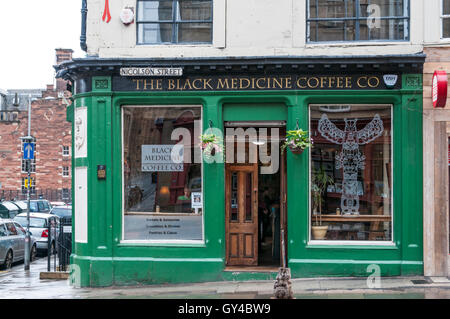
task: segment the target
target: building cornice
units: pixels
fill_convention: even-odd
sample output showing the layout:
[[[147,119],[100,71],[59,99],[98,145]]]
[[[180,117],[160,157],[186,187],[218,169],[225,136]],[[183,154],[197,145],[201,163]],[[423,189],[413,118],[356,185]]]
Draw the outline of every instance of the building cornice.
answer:
[[[426,54],[420,53],[411,55],[343,56],[277,56],[255,57],[218,57],[148,58],[105,58],[91,57],[75,59],[55,66],[57,73],[56,77],[72,81],[89,76],[104,75],[117,75],[122,67],[182,67],[184,74],[232,74],[243,73],[258,74],[296,72],[321,73],[332,73],[337,72],[341,73],[354,72],[360,73],[371,72],[391,72],[395,71],[405,73],[422,73]]]

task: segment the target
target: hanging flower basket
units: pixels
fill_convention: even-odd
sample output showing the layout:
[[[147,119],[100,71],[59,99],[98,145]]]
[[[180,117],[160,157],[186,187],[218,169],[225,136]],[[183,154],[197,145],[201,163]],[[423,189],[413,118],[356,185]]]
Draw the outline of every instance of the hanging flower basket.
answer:
[[[212,158],[218,154],[223,154],[224,149],[222,141],[220,137],[219,137],[214,134],[204,134],[199,137],[200,141],[200,145],[199,145],[202,150],[203,155],[208,158]]]
[[[281,148],[283,153],[285,149],[285,148],[289,148],[292,153],[297,155],[303,153],[303,152],[307,147],[311,147],[312,146],[312,142],[308,136],[308,132],[298,128],[295,130],[291,130],[286,132],[286,139],[284,143]]]
[[[294,147],[289,145],[289,147],[288,145],[290,151],[294,154],[298,155],[302,153],[303,153],[304,149],[298,147]]]

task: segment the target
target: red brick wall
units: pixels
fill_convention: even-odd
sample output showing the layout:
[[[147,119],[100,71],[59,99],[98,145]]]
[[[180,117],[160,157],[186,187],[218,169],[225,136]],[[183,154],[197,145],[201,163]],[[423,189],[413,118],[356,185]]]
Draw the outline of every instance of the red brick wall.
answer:
[[[36,139],[36,172],[32,174],[36,182],[36,189],[54,189],[71,188],[71,156],[67,157],[63,156],[63,146],[68,146],[71,151],[71,123],[66,121],[66,105],[63,104],[63,99],[58,98],[58,92],[54,91],[52,86],[48,86],[41,99],[32,102],[31,133]],[[21,162],[22,154],[20,137],[27,135],[28,123],[28,112],[19,112],[19,123],[0,123],[0,176],[1,190],[16,190],[21,189],[21,185],[22,177],[26,177],[27,174],[21,172]],[[62,177],[63,166],[69,167],[69,177]]]

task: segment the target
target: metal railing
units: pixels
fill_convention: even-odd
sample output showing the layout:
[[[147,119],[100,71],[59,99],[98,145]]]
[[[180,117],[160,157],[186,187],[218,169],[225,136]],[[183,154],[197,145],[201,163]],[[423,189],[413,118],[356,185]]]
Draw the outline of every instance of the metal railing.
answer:
[[[48,229],[47,271],[68,271],[70,264],[70,257],[72,250],[72,222],[71,217],[62,217],[60,220],[59,225],[54,224],[49,224]],[[51,266],[53,261],[53,267]]]
[[[41,199],[45,199],[51,202],[54,201],[58,201],[68,203],[72,203],[72,193],[70,188],[67,192],[60,189],[32,189],[30,192],[30,200]],[[26,200],[27,196],[26,191],[18,190],[0,190],[0,200],[6,200],[10,201],[19,200]]]

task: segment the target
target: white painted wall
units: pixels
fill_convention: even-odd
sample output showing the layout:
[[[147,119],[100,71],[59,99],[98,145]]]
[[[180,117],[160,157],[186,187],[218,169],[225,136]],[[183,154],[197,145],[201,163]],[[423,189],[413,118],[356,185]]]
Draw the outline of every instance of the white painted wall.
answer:
[[[424,28],[424,46],[450,46],[450,39],[442,39],[442,23],[441,19],[442,7],[442,0],[427,0],[424,6],[424,16],[426,22]]]
[[[87,178],[87,167],[75,167],[75,179],[74,183],[75,189],[74,196],[75,194],[75,214],[74,219],[75,227],[75,241],[82,243],[87,243],[88,237],[88,217],[87,213],[88,211]]]
[[[427,21],[427,28],[432,26],[430,16],[435,16],[433,6],[429,4],[435,1],[438,5],[441,0],[411,0],[411,8],[410,41],[404,42],[394,42],[336,43],[306,44],[306,0],[214,0],[213,44],[206,45],[136,45],[136,23],[126,26],[121,23],[119,16],[122,9],[126,6],[136,7],[136,0],[119,0],[109,1],[112,18],[110,23],[101,21],[105,0],[88,0],[88,16],[87,35],[88,55],[97,56],[104,58],[121,57],[215,57],[230,56],[280,56],[293,55],[297,56],[336,55],[346,55],[409,54],[422,52],[424,40],[424,26],[424,21]]]

